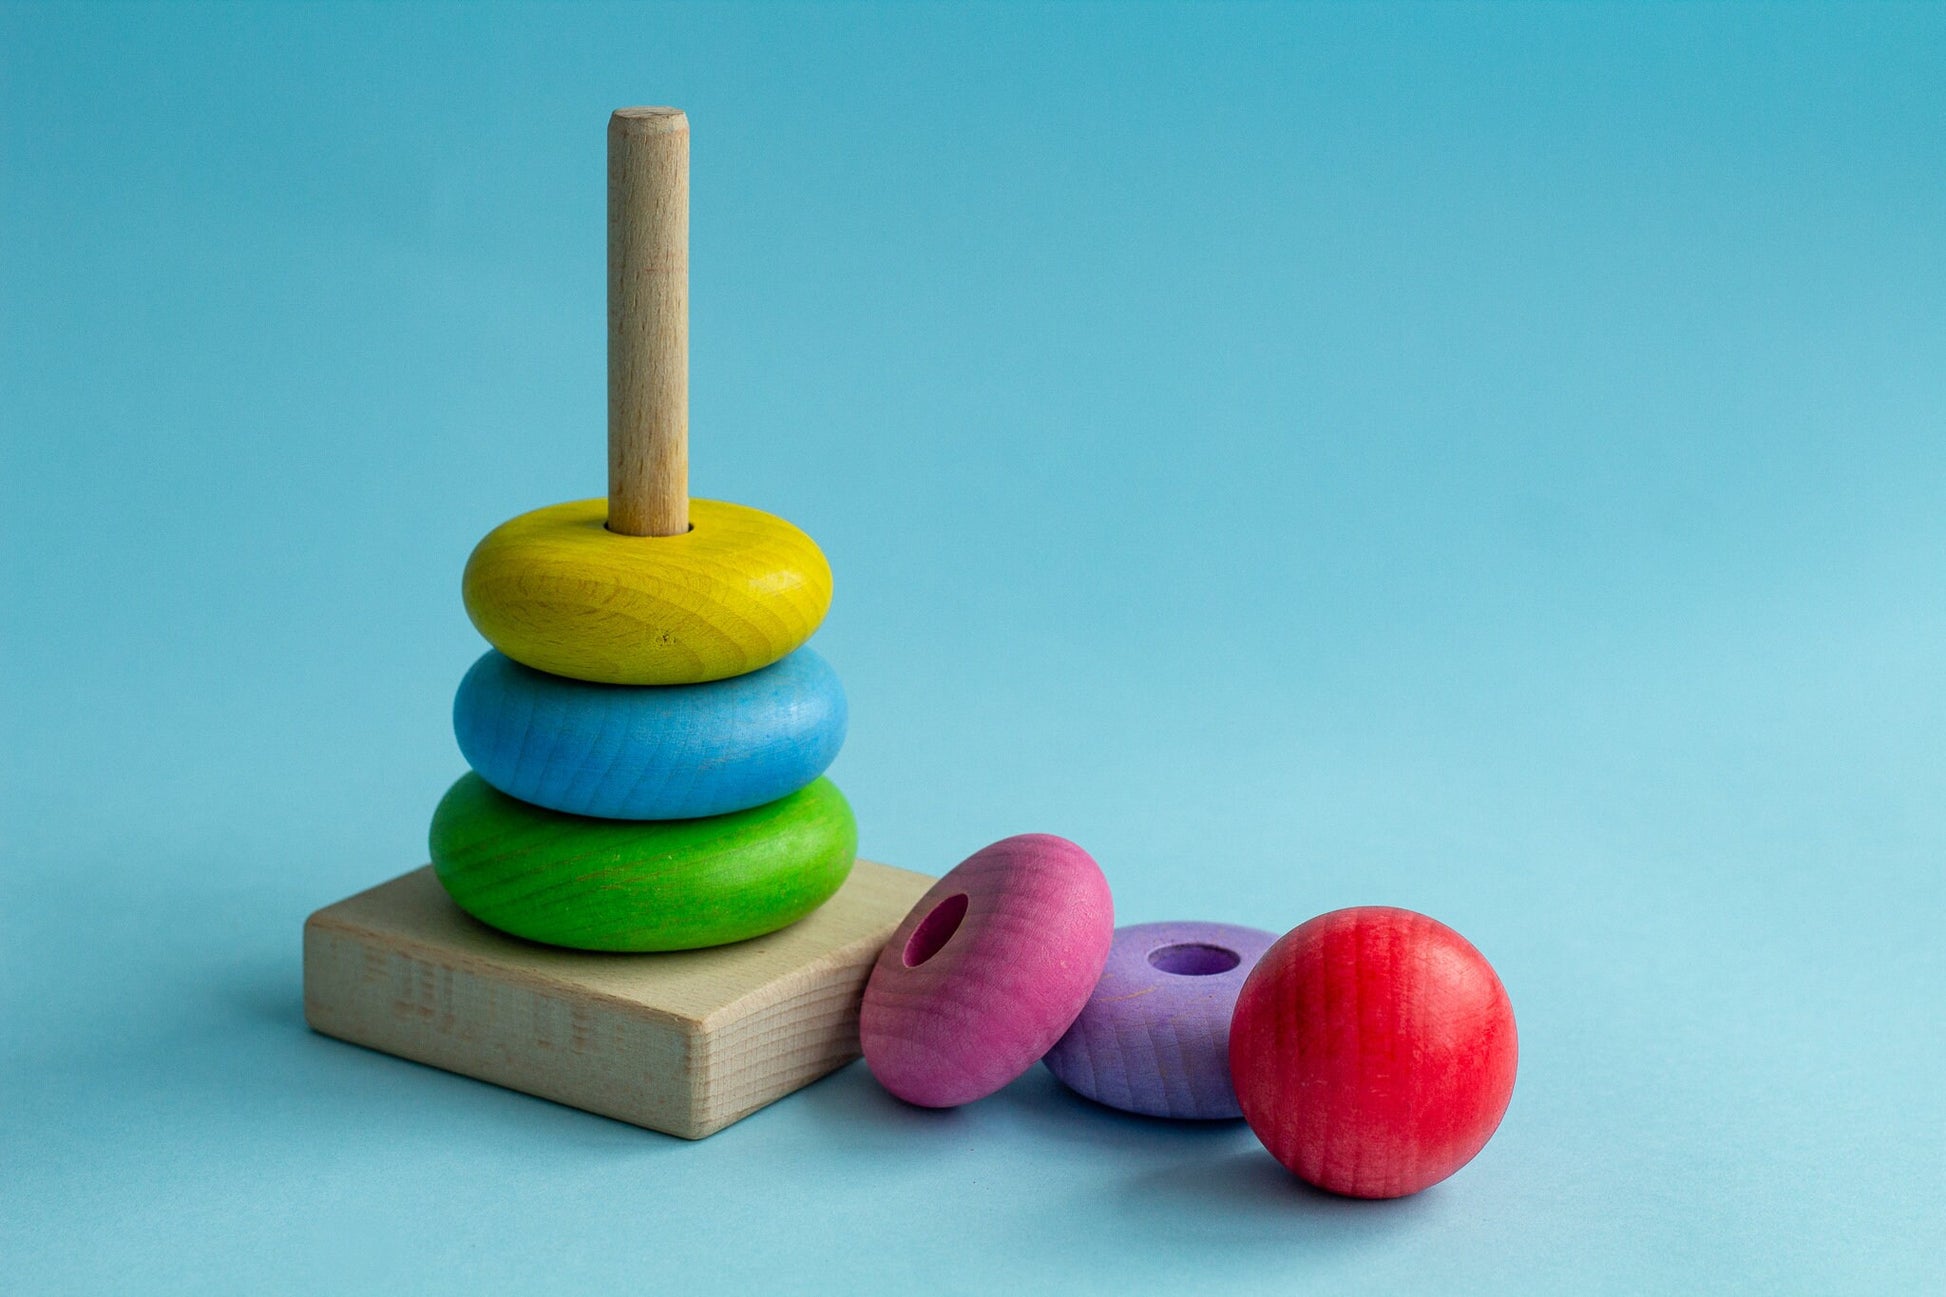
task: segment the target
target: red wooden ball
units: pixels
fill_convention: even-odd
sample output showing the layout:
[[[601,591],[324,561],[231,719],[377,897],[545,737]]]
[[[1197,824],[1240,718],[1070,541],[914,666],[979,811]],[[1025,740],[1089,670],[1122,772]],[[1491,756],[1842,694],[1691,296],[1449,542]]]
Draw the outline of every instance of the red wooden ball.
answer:
[[[1261,958],[1240,992],[1229,1033],[1232,1077],[1244,1118],[1269,1151],[1295,1175],[1327,1191],[1360,1198],[1391,1198],[1415,1193],[1451,1175],[1481,1151],[1500,1123],[1514,1086],[1518,1050],[1514,1017],[1504,987],[1486,959],[1458,933],[1427,916],[1394,907],[1356,907],[1320,915],[1286,934]]]

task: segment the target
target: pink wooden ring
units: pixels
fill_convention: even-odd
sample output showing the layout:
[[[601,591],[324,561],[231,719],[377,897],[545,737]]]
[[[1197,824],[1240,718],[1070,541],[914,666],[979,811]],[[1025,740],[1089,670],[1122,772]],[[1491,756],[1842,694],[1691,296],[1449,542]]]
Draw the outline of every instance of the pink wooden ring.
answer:
[[[950,1107],[988,1096],[1025,1072],[1068,1030],[1088,1000],[1106,962],[1113,935],[1113,903],[1107,883],[1093,857],[1073,842],[1053,835],[1029,834],[1003,839],[973,854],[935,883],[903,921],[877,960],[865,991],[860,1020],[862,1051],[873,1074],[894,1095],[920,1106]]]

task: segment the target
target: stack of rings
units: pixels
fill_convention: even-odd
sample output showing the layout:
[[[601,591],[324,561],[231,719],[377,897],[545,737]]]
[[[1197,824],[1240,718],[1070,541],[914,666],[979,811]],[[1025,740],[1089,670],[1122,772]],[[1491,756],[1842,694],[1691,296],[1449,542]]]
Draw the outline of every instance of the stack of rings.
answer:
[[[607,500],[595,499],[541,508],[499,526],[482,539],[467,564],[462,587],[467,612],[492,647],[466,674],[454,699],[454,733],[472,772],[451,787],[434,813],[429,842],[436,874],[454,901],[481,922],[528,940],[589,950],[660,951],[715,945],[769,933],[810,913],[842,885],[856,856],[856,824],[845,798],[823,775],[844,742],[846,697],[832,668],[806,644],[831,603],[831,572],[815,542],[787,521],[740,505],[693,499],[688,533],[666,537],[629,536],[607,530]]]

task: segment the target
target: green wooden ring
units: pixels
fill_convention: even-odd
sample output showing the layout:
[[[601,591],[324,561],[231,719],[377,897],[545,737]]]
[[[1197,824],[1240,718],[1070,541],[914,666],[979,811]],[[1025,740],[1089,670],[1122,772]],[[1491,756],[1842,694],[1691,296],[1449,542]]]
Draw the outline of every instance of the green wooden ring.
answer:
[[[504,795],[471,772],[452,785],[434,812],[430,833],[431,856],[438,878],[456,904],[481,922],[521,938],[575,949],[638,952],[690,949],[733,942],[775,931],[805,916],[836,892],[850,872],[856,853],[856,821],[842,793],[825,777],[779,800],[746,810],[698,819],[644,822],[597,819],[548,810]]]

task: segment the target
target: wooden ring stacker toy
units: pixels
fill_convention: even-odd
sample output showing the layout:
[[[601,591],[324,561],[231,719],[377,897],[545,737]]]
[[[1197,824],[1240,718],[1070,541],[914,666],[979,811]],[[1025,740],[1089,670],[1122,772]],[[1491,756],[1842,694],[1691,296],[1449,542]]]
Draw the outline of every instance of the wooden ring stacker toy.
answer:
[[[1075,843],[1053,835],[1029,834],[1004,839],[980,850],[938,880],[906,917],[880,954],[864,993],[860,1022],[861,1047],[871,1072],[894,1095],[920,1106],[951,1107],[990,1095],[1026,1071],[1071,1026],[1100,976],[1113,934],[1113,904],[1108,885],[1093,857]]]
[[[844,731],[843,694],[815,654],[789,655],[819,622],[829,598],[829,572],[815,546],[787,524],[739,507],[686,498],[687,119],[674,109],[622,109],[609,123],[610,498],[515,520],[479,548],[465,589],[475,622],[510,656],[487,655],[517,687],[488,689],[478,666],[456,699],[456,731],[471,761],[518,793],[614,814],[686,816],[761,793],[785,768],[802,787],[756,806],[701,818],[593,819],[520,801],[471,773],[446,794],[429,833],[436,862],[316,912],[304,925],[304,1014],[319,1032],[685,1138],[702,1138],[858,1057],[858,994],[881,947],[933,878],[859,859],[852,812],[819,772]],[[691,761],[689,785],[648,758]],[[776,686],[794,679],[798,695],[787,703]],[[760,739],[791,750],[756,754]]]
[[[686,115],[672,108],[633,108],[615,113],[608,131],[609,496],[537,509],[506,522],[482,539],[468,561],[462,583],[465,608],[482,635],[504,654],[537,670],[581,680],[638,686],[699,683],[747,673],[784,657],[811,637],[829,608],[832,585],[830,567],[811,538],[780,518],[740,505],[688,498],[688,279],[689,133]]]
[[[822,774],[839,753],[847,728],[847,703],[837,675],[808,645],[756,672],[702,685],[640,687],[581,682],[538,672],[489,649],[463,678],[454,702],[454,733],[470,767],[501,792],[535,805],[579,815],[629,820],[666,820],[718,815],[758,806],[804,787]]]
[[[584,950],[643,952],[681,950],[720,945],[774,932],[809,914],[837,891],[852,869],[858,836],[851,809],[833,784],[821,778],[796,793],[750,810],[710,818],[644,823],[583,818],[532,806],[499,792],[471,772],[452,785],[434,813],[429,837],[433,866],[446,891],[467,913],[494,928],[532,941]]]
[[[1054,1075],[1080,1095],[1110,1107],[1149,1116],[1184,1119],[1235,1119],[1242,1115],[1231,1080],[1229,1060],[1230,1021],[1237,997],[1254,964],[1277,939],[1270,931],[1217,923],[1163,922],[1117,928],[1103,973],[1076,1021],[1042,1060]]]

